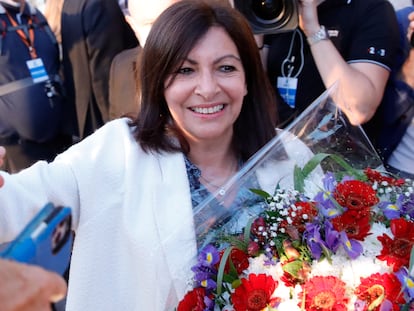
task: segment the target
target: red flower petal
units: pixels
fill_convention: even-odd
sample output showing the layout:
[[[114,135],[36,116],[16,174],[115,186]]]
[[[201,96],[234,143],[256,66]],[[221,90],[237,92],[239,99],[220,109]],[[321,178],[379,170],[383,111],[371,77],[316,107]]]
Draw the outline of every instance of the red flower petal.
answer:
[[[180,302],[177,308],[177,311],[203,311],[206,306],[205,307],[204,298],[206,293],[205,292],[205,288],[196,288],[189,292],[188,292]]]
[[[388,235],[384,234],[377,239],[382,243],[383,248],[377,258],[381,260],[385,261],[392,267],[394,272],[398,271],[402,266],[408,266],[409,264],[411,250],[414,244],[414,223],[410,221],[403,219],[395,219],[391,221],[390,227],[394,237],[392,240]]]
[[[256,274],[250,274],[247,280],[246,278],[241,280],[242,284],[236,288],[235,292],[231,295],[231,299],[233,304],[236,311],[259,311],[265,308],[269,305],[271,306],[275,303],[276,299],[272,299],[271,296],[278,284],[272,277],[264,274],[254,275]]]
[[[332,223],[336,231],[345,231],[349,239],[354,239],[362,241],[368,236],[371,227],[370,222],[370,217],[369,213],[361,212],[357,210],[350,209],[341,215],[333,219]]]
[[[335,198],[340,205],[348,208],[349,209],[355,209],[357,210],[366,209],[378,203],[379,200],[376,194],[371,185],[357,180],[349,180],[338,184],[333,194]]]
[[[391,302],[395,311],[400,310],[399,305],[405,304],[405,300],[401,291],[401,284],[398,279],[394,274],[385,273],[385,274],[376,273],[367,278],[361,278],[361,282],[360,286],[356,289],[355,293],[360,300],[366,302],[367,306],[372,308],[370,310],[376,311],[380,310],[381,304],[385,299]]]
[[[322,277],[320,276],[316,276],[307,281],[303,287],[302,300],[305,295],[305,309],[308,311],[347,311],[347,304],[349,300],[347,296],[345,296],[345,283],[339,279],[333,276]]]
[[[398,179],[387,176],[382,175],[380,172],[370,169],[372,168],[367,168],[365,171],[365,173],[368,178],[371,182],[377,182],[379,183],[386,182],[390,185],[398,186],[402,186],[405,182],[404,179]]]

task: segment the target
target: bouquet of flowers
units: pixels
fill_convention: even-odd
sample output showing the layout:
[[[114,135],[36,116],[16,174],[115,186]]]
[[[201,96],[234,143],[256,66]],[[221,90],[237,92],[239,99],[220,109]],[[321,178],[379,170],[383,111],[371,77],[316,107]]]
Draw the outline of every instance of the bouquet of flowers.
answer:
[[[238,311],[263,310],[358,310],[414,310],[410,305],[414,300],[414,277],[412,248],[414,244],[414,181],[396,178],[385,172],[378,157],[361,129],[350,126],[332,102],[330,89],[305,111],[302,117],[261,150],[227,186],[225,195],[212,197],[196,208],[194,219],[199,249],[197,260],[189,268],[193,273],[191,287],[178,305],[177,311],[196,310],[234,310]],[[297,145],[298,140],[311,151],[308,155]],[[243,200],[238,200],[243,189],[248,189],[251,195],[242,195]],[[266,172],[267,178],[260,177]]]

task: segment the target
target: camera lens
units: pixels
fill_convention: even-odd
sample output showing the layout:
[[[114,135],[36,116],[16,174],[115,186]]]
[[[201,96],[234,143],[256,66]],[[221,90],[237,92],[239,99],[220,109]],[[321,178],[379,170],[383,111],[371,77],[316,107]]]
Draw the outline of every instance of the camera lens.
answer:
[[[299,0],[233,0],[236,8],[246,17],[250,24],[254,33],[258,34],[261,33],[275,33],[293,30],[298,26],[298,4]]]
[[[284,0],[252,0],[251,5],[252,12],[255,14],[257,18],[261,19],[262,21],[269,22],[273,21],[279,18],[279,17],[284,11]]]

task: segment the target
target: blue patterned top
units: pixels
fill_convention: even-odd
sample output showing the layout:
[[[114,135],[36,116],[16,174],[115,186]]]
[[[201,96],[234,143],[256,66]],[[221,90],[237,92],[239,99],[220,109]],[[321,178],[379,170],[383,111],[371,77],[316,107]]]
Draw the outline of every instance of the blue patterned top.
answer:
[[[185,162],[187,174],[189,180],[192,204],[194,210],[198,212],[194,218],[197,235],[198,244],[201,246],[211,242],[209,237],[213,238],[217,234],[217,230],[223,231],[240,232],[250,218],[254,217],[263,210],[265,203],[261,197],[251,191],[250,189],[256,189],[260,188],[256,177],[252,176],[245,184],[241,186],[230,206],[225,206],[217,199],[211,193],[200,181],[201,174],[201,170],[185,156]],[[197,209],[201,203],[205,206],[201,209]],[[208,224],[215,223],[212,225]]]

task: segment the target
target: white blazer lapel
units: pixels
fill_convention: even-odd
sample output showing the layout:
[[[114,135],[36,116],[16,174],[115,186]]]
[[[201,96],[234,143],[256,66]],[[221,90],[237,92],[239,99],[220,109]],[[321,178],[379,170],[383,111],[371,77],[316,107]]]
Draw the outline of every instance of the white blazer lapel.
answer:
[[[162,251],[166,257],[172,280],[174,284],[178,299],[182,298],[186,291],[192,275],[191,268],[196,258],[197,252],[190,191],[184,160],[181,154],[160,156],[161,182],[155,204],[156,212],[156,223],[159,234]]]

